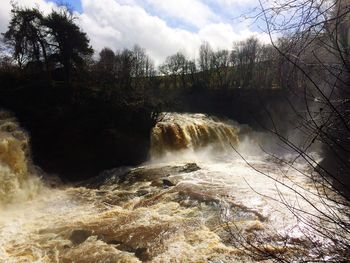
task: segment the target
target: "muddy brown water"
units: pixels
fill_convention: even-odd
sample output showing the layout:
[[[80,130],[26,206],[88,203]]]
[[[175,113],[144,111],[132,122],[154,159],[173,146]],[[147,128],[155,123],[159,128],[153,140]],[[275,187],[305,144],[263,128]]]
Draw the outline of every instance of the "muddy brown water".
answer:
[[[295,189],[314,201],[315,206],[322,205],[314,196],[314,186],[297,171],[282,163],[273,162],[255,147],[256,139],[242,140],[244,134],[250,131],[231,122],[224,122],[199,114],[167,114],[152,132],[152,145],[150,161],[138,167],[120,168],[104,172],[99,177],[74,185],[60,185],[53,187],[39,177],[31,167],[27,136],[10,116],[3,116],[0,125],[0,262],[234,262],[253,262],[272,257],[273,255],[294,258],[312,253],[311,247],[317,242],[320,246],[329,244],[322,235],[313,234],[313,241],[305,232],[310,232],[310,228],[294,216],[285,204],[281,203],[281,194],[283,201],[310,212],[313,208],[295,193]],[[235,155],[231,145],[246,152],[249,163]],[[263,258],[251,252],[246,244],[254,244],[267,257]],[[298,169],[306,173],[312,173],[305,163],[296,163]],[[282,180],[286,186],[276,184],[275,179]]]

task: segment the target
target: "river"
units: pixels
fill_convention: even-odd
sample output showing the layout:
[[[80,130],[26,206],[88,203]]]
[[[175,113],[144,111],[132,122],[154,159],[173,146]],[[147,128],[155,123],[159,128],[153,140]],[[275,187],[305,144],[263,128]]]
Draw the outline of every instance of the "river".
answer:
[[[304,162],[293,153],[279,152],[276,158],[264,152],[259,145],[269,145],[273,143],[268,136],[229,120],[221,120],[201,114],[189,114],[167,113],[152,131],[151,138],[150,160],[137,167],[122,167],[103,172],[97,177],[84,182],[67,185],[61,183],[53,176],[46,175],[31,163],[28,136],[9,114],[1,113],[0,132],[0,262],[238,262],[252,262],[277,258],[293,261],[318,255],[320,250],[324,251],[323,259],[329,259],[333,256],[327,253],[334,244],[324,235],[308,224],[309,220],[305,215],[316,215],[315,224],[326,224],[322,219],[322,212],[327,213],[327,207],[317,191],[314,181],[310,180],[315,172]],[[315,160],[321,160],[319,153],[313,153]]]

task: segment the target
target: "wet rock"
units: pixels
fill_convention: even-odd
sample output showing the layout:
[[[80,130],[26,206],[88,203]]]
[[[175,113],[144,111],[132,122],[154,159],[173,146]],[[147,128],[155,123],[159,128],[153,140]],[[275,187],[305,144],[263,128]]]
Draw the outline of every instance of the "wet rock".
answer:
[[[83,229],[76,229],[71,232],[69,239],[74,245],[77,245],[83,243],[86,239],[92,235],[92,231]]]
[[[176,181],[171,178],[164,178],[160,179],[162,180],[164,186],[169,186],[167,187],[174,186],[176,185]]]
[[[143,167],[134,169],[125,174],[121,180],[122,183],[127,184],[132,184],[136,182],[144,182],[149,181],[154,182],[158,180],[162,180],[162,178],[167,178],[171,175],[175,175],[183,173],[188,173],[196,171],[200,169],[196,163],[189,163],[181,166],[177,166],[151,167]]]
[[[162,187],[169,187],[176,186],[178,182],[179,181],[175,178],[165,177],[163,178],[162,178],[155,180],[152,181],[151,186]]]
[[[102,172],[99,176],[76,184],[76,186],[83,186],[89,188],[99,188],[103,186],[119,184],[131,185],[137,182],[152,182],[152,185],[160,187],[165,186],[172,186],[178,183],[172,179],[169,181],[165,181],[161,178],[167,178],[170,176],[179,174],[184,173],[189,173],[202,169],[195,163],[188,163],[184,165],[173,166],[153,167],[146,166],[132,169],[125,167],[118,168]]]
[[[74,185],[78,187],[82,186],[88,188],[99,188],[104,185],[109,185],[118,184],[123,177],[130,171],[130,167],[126,167],[122,166],[124,167],[113,168],[115,169],[108,170],[101,172],[98,176],[90,178],[86,180],[77,183]]]
[[[137,196],[143,196],[149,194],[149,191],[144,189],[139,189],[141,190],[137,191],[136,195],[137,193]]]
[[[147,248],[137,248],[135,251],[135,256],[140,259],[140,260],[144,262],[144,261],[148,261],[152,259],[151,258],[147,250]]]
[[[184,172],[187,173],[196,171],[202,169],[195,163],[189,163],[185,165],[181,171],[180,169],[180,172]]]
[[[152,181],[151,186],[162,187],[163,185],[163,180],[160,179]]]
[[[116,240],[105,240],[105,237],[104,239],[100,239],[103,241],[108,244],[115,245],[121,245],[122,243],[120,241]]]

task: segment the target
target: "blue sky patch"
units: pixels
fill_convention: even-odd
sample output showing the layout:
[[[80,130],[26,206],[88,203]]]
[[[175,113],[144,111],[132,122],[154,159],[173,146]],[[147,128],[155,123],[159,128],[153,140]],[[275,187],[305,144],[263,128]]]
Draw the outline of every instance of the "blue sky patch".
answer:
[[[81,13],[82,11],[82,9],[81,0],[51,0],[52,3],[53,2],[54,2],[59,5],[67,5],[73,9],[73,10],[78,12]],[[51,2],[49,0],[45,0],[48,2]]]

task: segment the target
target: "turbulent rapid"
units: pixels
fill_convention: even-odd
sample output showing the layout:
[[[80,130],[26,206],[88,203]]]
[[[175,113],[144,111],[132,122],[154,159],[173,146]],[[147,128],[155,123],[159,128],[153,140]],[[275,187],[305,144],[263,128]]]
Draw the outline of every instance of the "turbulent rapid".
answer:
[[[31,174],[29,160],[29,150],[28,137],[24,131],[20,129],[14,118],[8,112],[0,112],[0,206],[10,203],[19,202],[23,201],[35,195],[41,185],[40,180]]]
[[[300,173],[312,175],[312,171],[302,162],[295,161],[293,155],[284,155],[285,162],[278,162],[260,150],[258,145],[264,137],[231,121],[223,121],[200,114],[188,114],[166,113],[152,131],[151,138],[150,161],[138,167],[123,167],[102,172],[99,176],[75,185],[63,185],[51,187],[41,179],[30,161],[28,137],[18,126],[13,118],[2,113],[0,125],[0,262],[212,262],[255,261],[288,255],[291,259],[314,253],[311,243],[318,242],[322,246],[329,247],[329,242],[322,236],[312,232],[312,240],[304,234],[313,230],[294,216],[287,204],[293,204],[295,209],[300,208],[311,212],[313,207],[297,195],[296,190],[314,201],[315,207],[320,203],[314,196],[314,186]],[[261,250],[261,256],[250,252],[251,244]],[[291,169],[288,159],[293,159],[296,169]],[[276,179],[285,184],[277,184]]]

